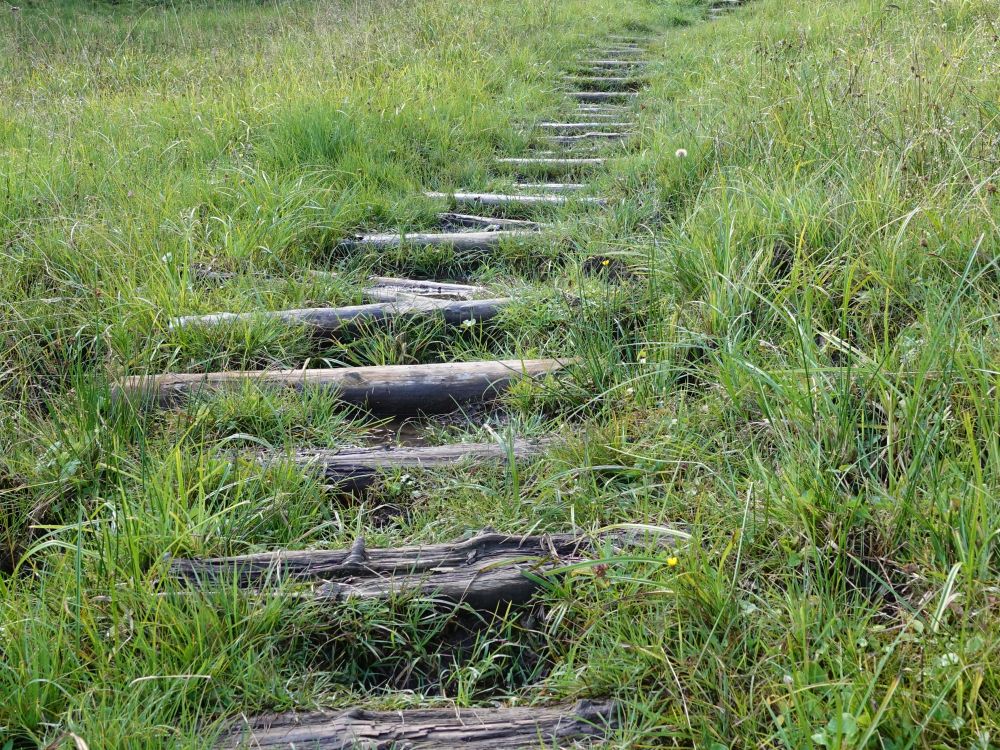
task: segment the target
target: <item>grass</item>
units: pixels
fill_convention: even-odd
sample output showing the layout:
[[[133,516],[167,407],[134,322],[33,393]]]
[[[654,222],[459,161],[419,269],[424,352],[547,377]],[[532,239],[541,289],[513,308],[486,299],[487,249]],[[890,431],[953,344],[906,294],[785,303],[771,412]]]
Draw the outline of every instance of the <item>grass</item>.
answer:
[[[307,0],[103,4],[69,1],[0,6],[0,548],[0,736],[5,747],[70,746],[73,733],[95,747],[209,747],[223,716],[296,707],[484,705],[615,695],[626,708],[612,747],[991,748],[1000,729],[997,593],[1000,474],[1000,231],[997,27],[992,0],[761,0],[711,24],[698,0],[321,3]],[[361,503],[342,502],[289,466],[233,457],[241,451],[355,444],[376,425],[322,394],[226,393],[172,413],[137,413],[108,399],[108,381],[125,374],[234,367],[363,365],[572,354],[583,358],[570,381],[514,388],[502,413],[478,417],[501,435],[557,433],[565,438],[538,461],[516,470],[393,475]],[[360,533],[373,545],[448,540],[489,524],[504,532],[591,530],[636,521],[691,533],[675,551],[607,552],[607,569],[577,569],[547,585],[539,611],[481,623],[413,601],[318,606],[291,598],[258,599],[227,589],[191,597],[160,578],[162,556],[348,545]],[[418,196],[423,189],[503,189],[491,158],[529,145],[519,126],[566,111],[551,85],[591,41],[627,29],[650,33],[652,67],[636,137],[594,181],[609,210],[570,206],[533,213],[557,224],[550,238],[472,260],[409,249],[376,257],[338,253],[338,240],[361,229],[430,227],[439,204]],[[173,314],[356,302],[364,274],[378,271],[470,278],[521,300],[493,326],[456,332],[412,321],[347,341],[321,342],[261,321],[214,333],[167,329]],[[459,422],[432,429],[431,440],[492,439],[486,430]],[[195,264],[235,273],[230,281],[205,281]],[[387,525],[384,505],[408,509]]]

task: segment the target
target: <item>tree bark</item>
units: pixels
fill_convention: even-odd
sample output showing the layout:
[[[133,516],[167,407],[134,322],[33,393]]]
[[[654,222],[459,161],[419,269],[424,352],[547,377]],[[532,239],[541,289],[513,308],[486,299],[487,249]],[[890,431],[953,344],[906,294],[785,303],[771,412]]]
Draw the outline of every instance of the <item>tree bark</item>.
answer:
[[[356,708],[338,712],[287,713],[236,721],[215,746],[220,750],[397,750],[535,750],[539,748],[597,747],[617,723],[618,706],[608,701],[581,701],[574,706],[566,704],[545,707],[416,709],[395,711],[369,711]]]
[[[510,298],[456,301],[433,299],[403,293],[404,299],[399,299],[401,292],[395,292],[396,301],[334,308],[307,308],[276,311],[263,311],[243,313],[220,313],[180,317],[171,321],[170,328],[222,325],[253,320],[272,320],[294,325],[310,326],[316,334],[329,336],[354,333],[368,325],[382,322],[396,317],[441,316],[447,325],[459,325],[468,320],[483,322],[496,316],[502,308],[510,303]]]
[[[496,229],[529,229],[537,231],[546,225],[535,221],[497,217],[478,216],[454,212],[446,212],[438,214],[439,220],[445,225],[481,229],[489,231],[496,231]]]
[[[577,100],[589,102],[598,101],[603,102],[614,101],[616,102],[633,100],[637,95],[633,92],[605,91],[575,91],[568,94]]]
[[[323,600],[384,599],[396,596],[415,596],[456,604],[464,604],[480,611],[494,611],[501,605],[525,604],[537,590],[538,582],[524,573],[542,576],[555,566],[579,559],[586,542],[583,537],[568,534],[518,537],[489,532],[461,542],[409,547],[367,549],[360,537],[349,550],[280,551],[223,558],[172,559],[169,566],[169,575],[197,583],[228,583],[234,580],[242,587],[257,588],[277,585],[284,581],[297,581],[310,583],[314,597]]]
[[[587,75],[572,75],[563,77],[566,82],[591,90],[620,91],[629,91],[641,88],[645,82],[643,79],[634,77]]]
[[[497,248],[504,240],[521,240],[537,237],[539,232],[532,230],[503,230],[499,231],[419,233],[402,234],[392,233],[365,235],[341,242],[341,248],[389,250],[405,246],[437,247],[442,246],[450,247],[458,251],[479,251]]]
[[[599,198],[583,197],[572,198],[560,195],[528,195],[477,193],[455,193],[429,192],[424,194],[433,198],[449,198],[460,204],[491,205],[499,205],[522,204],[526,205],[537,204],[562,204],[573,201],[593,203],[603,202]]]
[[[296,452],[289,458],[307,472],[318,474],[337,489],[346,492],[360,492],[373,483],[380,472],[389,469],[426,469],[471,464],[476,465],[505,462],[511,457],[515,460],[522,460],[541,454],[547,447],[549,441],[532,441],[517,439],[509,446],[496,443],[465,443],[436,446],[406,446],[343,450],[308,450]],[[265,461],[281,460],[281,455],[268,455]]]
[[[542,122],[537,124],[536,127],[543,130],[553,130],[560,133],[591,132],[595,129],[600,128],[621,128],[626,129],[632,127],[632,123],[622,122],[590,121],[592,122]]]
[[[561,369],[573,360],[536,359],[532,360],[506,360],[432,364],[285,370],[229,371],[202,374],[172,373],[127,377],[114,388],[114,396],[167,407],[200,393],[218,389],[238,387],[248,381],[267,386],[301,389],[308,388],[324,388],[333,390],[341,402],[366,408],[377,414],[402,415],[441,413],[450,411],[463,404],[494,399],[514,381],[524,377],[538,378]]]

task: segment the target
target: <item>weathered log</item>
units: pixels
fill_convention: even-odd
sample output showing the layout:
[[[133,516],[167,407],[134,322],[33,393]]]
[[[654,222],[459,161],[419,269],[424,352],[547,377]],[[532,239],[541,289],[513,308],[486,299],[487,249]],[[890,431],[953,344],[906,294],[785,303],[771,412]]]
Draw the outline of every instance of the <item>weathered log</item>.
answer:
[[[610,128],[627,129],[633,126],[633,123],[623,122],[595,121],[583,122],[544,122],[538,123],[535,127],[539,129],[556,131],[561,133],[584,132],[592,132],[600,128]]]
[[[360,492],[373,483],[382,471],[394,469],[433,469],[473,464],[477,465],[499,463],[509,459],[524,460],[541,454],[551,441],[518,439],[509,445],[494,443],[464,443],[435,446],[396,446],[343,450],[327,450],[317,449],[298,451],[288,458],[306,472],[319,475],[330,485],[343,492]],[[264,457],[264,461],[284,460],[283,456],[270,454]]]
[[[469,299],[485,297],[489,295],[489,290],[480,286],[430,280],[405,279],[389,277],[371,276],[368,281],[373,285],[365,290],[365,294],[373,298],[377,293],[386,294],[393,294],[402,293],[440,299]],[[387,301],[383,295],[380,300]]]
[[[216,326],[256,320],[276,321],[292,325],[308,326],[316,334],[325,336],[351,334],[371,324],[376,324],[397,317],[440,316],[447,325],[459,325],[468,320],[483,322],[496,316],[503,307],[510,303],[510,298],[454,301],[428,298],[410,294],[400,300],[400,292],[394,292],[394,301],[371,304],[340,307],[324,307],[240,313],[220,313],[179,317],[170,322],[171,328]]]
[[[535,230],[501,230],[497,231],[418,233],[403,234],[387,233],[359,236],[342,242],[341,247],[352,249],[383,250],[396,249],[403,246],[450,247],[458,251],[481,251],[496,248],[504,241],[521,240],[539,236]]]
[[[498,158],[496,163],[515,167],[538,168],[569,170],[601,165],[606,161],[602,158]]]
[[[582,197],[572,198],[560,195],[523,195],[480,193],[455,193],[451,194],[438,192],[429,192],[424,194],[433,198],[448,198],[459,204],[492,205],[502,205],[521,204],[525,205],[540,204],[562,204],[572,201],[592,203],[602,203],[600,198]]]
[[[618,133],[610,133],[588,132],[576,135],[565,135],[543,136],[544,140],[549,143],[559,145],[574,145],[583,143],[600,142],[613,142],[626,140],[630,134]]]
[[[623,91],[631,91],[641,88],[645,83],[644,79],[632,77],[588,75],[568,75],[562,80],[588,90]]]
[[[542,229],[545,225],[539,222],[528,220],[472,215],[453,212],[438,213],[439,220],[446,225],[481,229],[491,231],[498,229],[528,229],[537,230]]]
[[[579,61],[579,65],[585,65],[608,68],[641,67],[647,64],[642,60],[603,59],[584,59]]]
[[[128,377],[115,387],[114,396],[167,407],[176,404],[193,395],[214,390],[235,388],[249,381],[265,386],[297,389],[320,388],[332,390],[341,402],[367,408],[377,414],[395,414],[440,413],[453,410],[458,405],[495,398],[515,380],[525,377],[540,377],[559,370],[572,360],[534,359],[432,364],[282,370],[228,371],[199,374],[187,373],[171,373]]]
[[[384,599],[399,595],[429,597],[436,601],[465,604],[477,610],[494,610],[501,604],[524,604],[538,589],[538,582],[525,572],[544,577],[546,570],[580,558],[586,546],[586,538],[571,534],[515,536],[486,532],[461,542],[405,547],[367,549],[361,537],[349,549],[327,550],[279,551],[222,558],[171,559],[168,570],[170,576],[198,583],[236,583],[241,587],[256,588],[278,585],[285,581],[307,582],[315,598],[341,601],[352,599]]]
[[[636,98],[637,94],[634,92],[612,91],[573,91],[568,94],[579,101],[586,101],[590,102],[597,101],[630,101]]]
[[[215,746],[219,750],[388,750],[392,748],[412,750],[535,750],[540,747],[590,747],[601,743],[618,722],[618,707],[610,702],[579,701],[575,706],[565,704],[545,707],[412,709],[392,711],[372,711],[355,708],[334,712],[288,713],[236,720]]]
[[[513,186],[517,189],[533,190],[533,189],[549,191],[553,193],[575,192],[588,189],[589,185],[585,183],[539,183],[515,182]]]

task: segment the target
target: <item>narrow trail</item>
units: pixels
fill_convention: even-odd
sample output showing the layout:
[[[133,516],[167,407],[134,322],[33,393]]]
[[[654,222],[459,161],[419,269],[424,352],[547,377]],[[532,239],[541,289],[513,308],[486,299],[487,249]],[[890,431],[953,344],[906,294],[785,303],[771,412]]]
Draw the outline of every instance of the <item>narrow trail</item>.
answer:
[[[590,49],[560,78],[568,105],[564,120],[536,123],[531,133],[536,149],[495,159],[496,177],[510,186],[502,192],[480,192],[473,186],[452,192],[427,192],[424,197],[441,203],[437,230],[414,233],[385,232],[352,236],[338,250],[349,253],[447,247],[461,257],[478,257],[511,243],[546,243],[551,226],[536,220],[492,215],[513,208],[521,216],[555,205],[571,212],[602,211],[606,197],[594,193],[592,178],[602,170],[613,169],[615,157],[637,130],[636,109],[644,94],[647,36],[610,34],[603,46]],[[220,558],[172,559],[165,574],[194,587],[239,586],[252,596],[280,593],[329,601],[415,597],[478,611],[484,624],[491,615],[528,607],[543,577],[555,569],[601,555],[594,539],[572,534],[511,536],[484,530],[473,537],[444,544],[393,548],[369,548],[360,536],[348,550],[284,551]],[[598,744],[618,722],[617,709],[608,700],[532,708],[418,709],[390,712],[352,710],[243,718],[230,725],[217,747],[415,748],[535,748],[541,742],[562,747]],[[317,388],[334,389],[340,401],[371,413],[399,420],[452,413],[480,414],[518,380],[562,377],[575,363],[568,352],[566,357],[526,360],[507,359],[386,366],[159,374],[125,379],[116,385],[115,394],[148,408],[172,407],[206,391],[238,387],[247,382],[299,390]],[[176,318],[172,328],[217,327],[260,315],[279,324],[304,326],[319,338],[364,336],[368,326],[399,318],[437,318],[454,329],[487,322],[515,301],[486,287],[453,281],[371,276],[362,294],[367,304],[247,313],[219,313]],[[527,460],[547,450],[556,437],[424,446],[418,437],[411,442],[341,450],[302,449],[290,459],[304,471],[318,475],[334,491],[346,495],[366,493],[381,471],[465,467]],[[720,0],[710,13],[713,18],[739,3],[735,0]],[[287,460],[288,456],[261,455],[260,461]]]

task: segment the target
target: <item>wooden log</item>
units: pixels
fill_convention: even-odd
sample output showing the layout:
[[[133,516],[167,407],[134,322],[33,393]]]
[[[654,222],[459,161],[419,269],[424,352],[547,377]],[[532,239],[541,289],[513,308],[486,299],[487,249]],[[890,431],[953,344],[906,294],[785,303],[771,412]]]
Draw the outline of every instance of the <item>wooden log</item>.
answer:
[[[172,373],[127,377],[114,388],[115,397],[132,399],[144,404],[171,406],[200,393],[219,389],[236,388],[249,381],[265,386],[297,389],[322,388],[334,391],[341,402],[366,408],[378,414],[394,414],[441,413],[450,411],[462,404],[493,399],[508,387],[511,382],[524,377],[538,378],[561,369],[573,360],[533,359],[430,364],[283,370],[227,371],[200,374]]]
[[[496,163],[515,167],[556,169],[569,170],[602,165],[606,160],[602,158],[499,158]]]
[[[563,748],[592,746],[608,735],[618,722],[618,707],[610,702],[579,701],[575,706],[566,704],[543,707],[483,708],[445,708],[372,711],[355,708],[339,711],[276,714],[234,721],[215,746],[219,750],[388,750],[392,748],[408,750],[535,750],[540,747]]]
[[[628,138],[628,134],[614,133],[587,132],[575,135],[542,136],[546,142],[557,145],[566,145],[570,146],[582,143],[587,143],[595,141],[600,142],[607,142],[622,141]]]
[[[647,64],[645,61],[639,60],[605,59],[596,58],[598,59],[586,59],[580,60],[578,64],[599,67],[610,68],[641,67]]]
[[[595,102],[596,101],[629,101],[634,100],[637,96],[635,92],[607,91],[573,91],[568,94],[579,101]]]
[[[588,132],[592,132],[600,128],[610,128],[627,129],[633,126],[633,123],[623,122],[613,122],[596,120],[594,121],[562,122],[545,122],[537,123],[535,127],[542,130],[553,131],[561,133]]]
[[[429,280],[420,280],[373,276],[368,278],[372,285],[365,293],[373,296],[376,290],[386,294],[403,293],[425,297],[455,300],[481,298],[489,295],[489,290],[481,286]]]
[[[585,190],[591,186],[585,183],[541,183],[515,182],[513,186],[517,189],[534,190],[543,190],[555,193],[575,192]]]
[[[305,308],[276,311],[261,311],[242,313],[218,313],[175,318],[170,324],[171,329],[200,326],[207,327],[259,320],[275,321],[292,325],[309,326],[316,334],[329,336],[356,332],[368,325],[375,324],[397,317],[440,316],[446,324],[454,326],[469,320],[483,322],[496,316],[503,307],[511,302],[508,298],[456,301],[426,298],[415,295],[406,295],[407,299],[400,299],[400,292],[395,292],[393,301],[354,306]]]
[[[586,546],[585,538],[571,534],[516,536],[485,532],[464,541],[397,548],[366,548],[363,537],[356,540],[350,549],[328,550],[279,551],[220,558],[171,559],[168,568],[168,575],[198,584],[219,583],[257,589],[293,580],[309,584],[313,596],[322,600],[384,599],[399,595],[415,596],[455,604],[464,604],[481,611],[494,610],[501,605],[526,603],[538,589],[538,583],[524,572],[543,577],[546,570],[571,561],[579,561]]]
[[[558,205],[573,201],[593,203],[602,203],[602,199],[589,197],[581,197],[573,198],[561,195],[523,195],[480,193],[457,193],[451,194],[436,192],[429,192],[424,195],[435,198],[449,198],[460,204],[489,205],[497,206],[502,205],[521,204],[525,205],[544,204]]]
[[[632,91],[640,88],[645,84],[645,80],[633,77],[589,75],[569,75],[562,78],[568,83],[578,86],[583,89],[592,90],[621,91]]]
[[[446,225],[487,230],[506,229],[531,229],[536,231],[547,225],[535,221],[495,217],[472,215],[454,212],[444,212],[438,214],[438,219]]]
[[[392,446],[373,448],[342,450],[329,450],[315,449],[296,452],[288,458],[306,472],[319,475],[330,485],[343,492],[360,492],[372,484],[382,471],[394,469],[407,470],[445,468],[467,465],[477,465],[501,463],[509,459],[524,460],[540,455],[548,446],[550,441],[517,439],[510,446],[498,443],[464,443],[435,446]],[[284,456],[268,454],[264,459],[267,463],[283,460]]]
[[[341,242],[341,247],[355,249],[378,250],[389,250],[407,246],[440,247],[450,247],[457,251],[464,252],[489,250],[498,247],[502,242],[512,240],[522,240],[539,236],[535,230],[501,230],[497,231],[421,233],[402,234],[386,233],[360,236]]]

